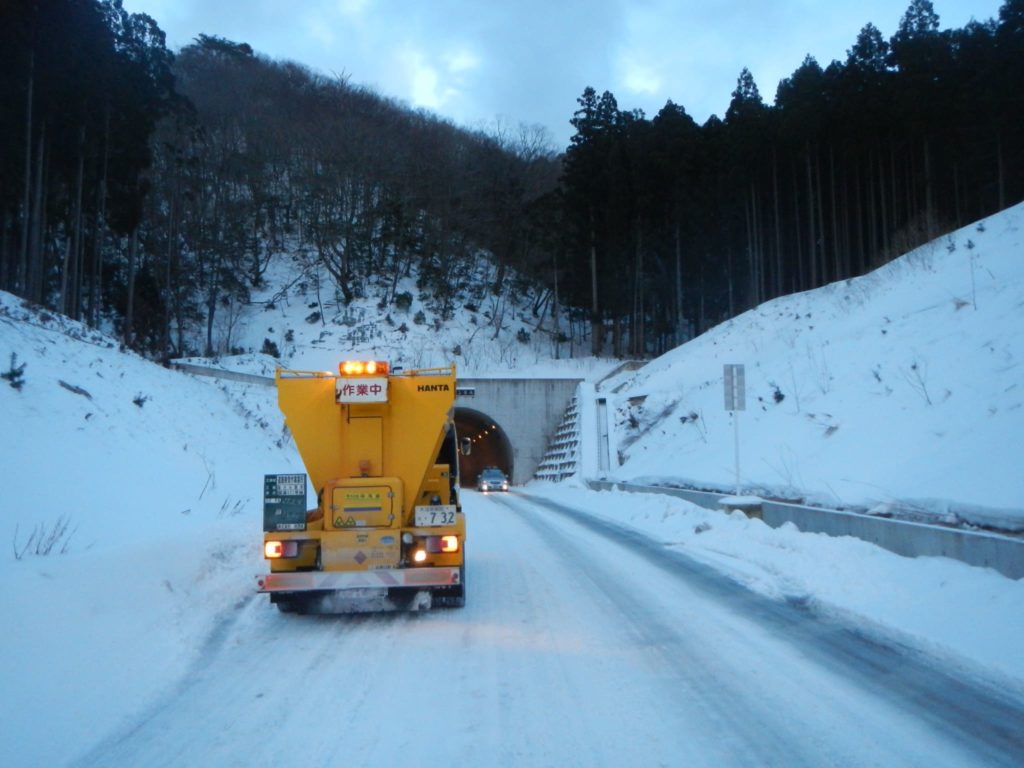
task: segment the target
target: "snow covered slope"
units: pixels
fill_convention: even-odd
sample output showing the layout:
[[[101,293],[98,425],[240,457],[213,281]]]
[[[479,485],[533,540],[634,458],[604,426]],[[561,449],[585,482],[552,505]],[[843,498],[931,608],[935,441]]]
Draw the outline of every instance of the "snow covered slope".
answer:
[[[834,506],[967,520],[980,524],[1024,528],[1024,265],[1024,203],[918,249],[865,276],[765,303],[659,358],[634,374],[613,394],[621,464],[610,473],[614,479],[734,490],[734,425],[724,407],[723,364],[745,364],[748,409],[739,414],[741,484],[744,491],[793,498]]]
[[[0,533],[6,549],[0,559],[5,615],[12,628],[0,644],[0,677],[8,694],[0,704],[0,737],[8,744],[18,733],[14,761],[26,765],[56,765],[39,755],[59,755],[117,723],[123,713],[139,709],[158,687],[183,673],[216,616],[239,600],[239,579],[264,567],[258,546],[263,471],[302,471],[301,462],[283,435],[273,391],[263,387],[227,389],[168,370],[119,349],[111,339],[66,319],[23,307],[20,300],[0,292],[0,372],[9,377],[0,382],[0,466],[4,483],[0,501]],[[62,737],[52,739],[54,725]]]
[[[252,594],[252,575],[265,569],[259,547],[262,473],[303,471],[298,456],[283,434],[273,389],[193,379],[118,350],[112,339],[0,293],[0,469],[0,532],[8,552],[0,558],[8,630],[0,641],[0,740],[11,765],[58,765],[75,758],[107,734],[133,722],[201,662],[206,648],[225,640],[218,630],[240,614],[271,627],[264,639],[278,643],[278,624],[261,618],[272,609]],[[753,486],[828,496],[832,489],[865,502],[934,498],[990,507],[1021,508],[1021,272],[1020,206],[865,278],[767,304],[646,366],[617,395],[624,460],[619,477],[732,482],[732,431],[721,408],[721,363],[747,363],[751,409],[743,416],[744,466]],[[910,561],[859,542],[767,529],[757,521],[717,517],[674,500],[594,494],[614,503],[578,502],[647,530],[656,540],[677,541],[770,594],[802,593],[1020,677],[1022,583],[946,560]],[[274,332],[288,364],[327,368],[353,346],[344,323],[325,325],[283,313],[288,303],[307,315],[313,311],[296,296],[240,321],[240,345],[257,344]],[[553,375],[538,347],[515,340],[517,326],[509,324],[495,343],[480,345],[475,372],[525,370]],[[425,326],[406,355],[407,364],[432,363],[457,338]],[[360,348],[401,353],[401,330]],[[274,364],[270,356],[253,354],[235,361],[243,369]],[[493,601],[494,622],[518,608],[515,599]],[[604,363],[580,363],[570,375],[599,372]],[[562,628],[529,626],[527,630],[559,636]],[[902,584],[894,603],[885,582]]]
[[[616,362],[588,357],[589,339],[558,340],[569,336],[565,312],[560,312],[557,322],[550,317],[550,305],[510,275],[500,296],[490,291],[495,279],[493,264],[482,258],[453,301],[452,316],[445,318],[429,295],[417,288],[415,275],[399,279],[393,289],[383,275],[361,287],[362,295],[346,305],[325,269],[298,253],[281,253],[268,264],[262,287],[253,291],[248,305],[221,311],[216,337],[219,346],[244,352],[219,358],[215,365],[258,375],[272,375],[276,365],[299,370],[334,370],[339,360],[362,357],[387,360],[394,366],[413,368],[444,366],[455,362],[460,376],[479,377],[524,376],[577,378],[611,370]],[[187,361],[208,366],[211,361],[191,358]],[[381,301],[385,294],[392,297],[382,308]],[[201,349],[203,342],[196,338],[192,345]],[[276,351],[276,357],[263,352],[267,349]]]

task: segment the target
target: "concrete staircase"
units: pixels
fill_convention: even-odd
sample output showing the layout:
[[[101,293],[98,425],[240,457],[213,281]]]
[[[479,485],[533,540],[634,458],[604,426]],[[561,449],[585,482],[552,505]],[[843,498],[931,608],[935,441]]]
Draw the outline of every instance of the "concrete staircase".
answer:
[[[578,398],[573,396],[555,433],[534,475],[535,479],[546,480],[558,482],[575,474],[578,466],[580,449],[580,418]]]

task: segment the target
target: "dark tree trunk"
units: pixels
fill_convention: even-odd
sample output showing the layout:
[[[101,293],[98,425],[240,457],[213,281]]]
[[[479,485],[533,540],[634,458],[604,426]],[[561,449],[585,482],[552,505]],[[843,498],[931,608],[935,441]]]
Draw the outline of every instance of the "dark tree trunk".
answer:
[[[778,177],[778,170],[777,151],[773,148],[772,162],[773,206],[775,237],[775,270],[772,293],[776,297],[783,293],[783,256],[780,205],[780,197]]]
[[[633,308],[634,324],[634,330],[632,342],[632,351],[635,356],[643,357],[645,346],[645,336],[646,332],[645,321],[644,270],[643,235],[641,222],[637,216],[636,228],[635,251],[634,304]]]
[[[132,348],[134,332],[133,328],[134,314],[135,283],[138,239],[136,226],[129,235],[128,254],[127,297],[122,342],[125,347]]]
[[[43,241],[46,217],[44,188],[45,184],[45,148],[46,126],[44,122],[40,132],[35,160],[36,165],[34,191],[31,217],[32,225],[30,231],[28,251],[28,268],[26,298],[41,305],[44,291],[44,268],[45,250]]]
[[[807,224],[809,279],[811,287],[816,287],[818,283],[817,260],[817,252],[816,219],[814,207],[815,203],[815,196],[813,182],[813,172],[810,145],[807,145],[805,153],[805,163],[807,190]]]
[[[93,253],[92,272],[89,287],[89,298],[88,323],[93,327],[98,327],[100,319],[102,296],[102,280],[103,244],[106,225],[107,181],[109,154],[109,140],[110,108],[108,103],[106,107],[104,123],[103,153],[97,195],[97,201],[93,231]]]
[[[596,357],[600,356],[603,344],[603,325],[599,307],[596,240],[596,234],[594,230],[594,222],[593,209],[590,213],[590,254],[591,290],[592,346],[592,354]]]
[[[25,158],[24,169],[24,195],[21,213],[22,221],[18,265],[15,276],[14,287],[20,295],[27,296],[27,291],[29,256],[29,234],[30,230],[32,205],[32,149],[33,137],[32,133],[33,111],[34,77],[34,50],[30,56],[26,106]]]
[[[1002,135],[997,131],[996,142],[997,180],[998,202],[998,209],[1003,211],[1006,207],[1005,178],[1005,170]]]

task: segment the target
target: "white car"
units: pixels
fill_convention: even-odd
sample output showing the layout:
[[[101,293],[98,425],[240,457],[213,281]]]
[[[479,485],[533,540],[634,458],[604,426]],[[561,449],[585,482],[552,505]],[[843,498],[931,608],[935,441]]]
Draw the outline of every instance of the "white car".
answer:
[[[499,469],[492,467],[484,469],[479,475],[477,481],[477,490],[482,492],[497,491],[508,491],[509,483],[507,476]]]

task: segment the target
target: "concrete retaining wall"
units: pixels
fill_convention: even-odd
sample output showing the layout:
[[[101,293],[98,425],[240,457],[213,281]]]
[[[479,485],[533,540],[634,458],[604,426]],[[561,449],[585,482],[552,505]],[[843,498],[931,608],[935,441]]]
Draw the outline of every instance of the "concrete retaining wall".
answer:
[[[792,522],[801,531],[822,533],[832,536],[854,536],[901,555],[912,557],[932,556],[952,558],[974,566],[991,568],[1012,579],[1024,579],[1024,540],[1006,536],[955,529],[839,511],[768,501],[762,503],[762,520],[771,527],[779,527],[786,522]],[[590,487],[597,490],[614,490],[672,495],[710,509],[719,509],[719,500],[727,496],[723,494],[604,481],[587,481]]]

